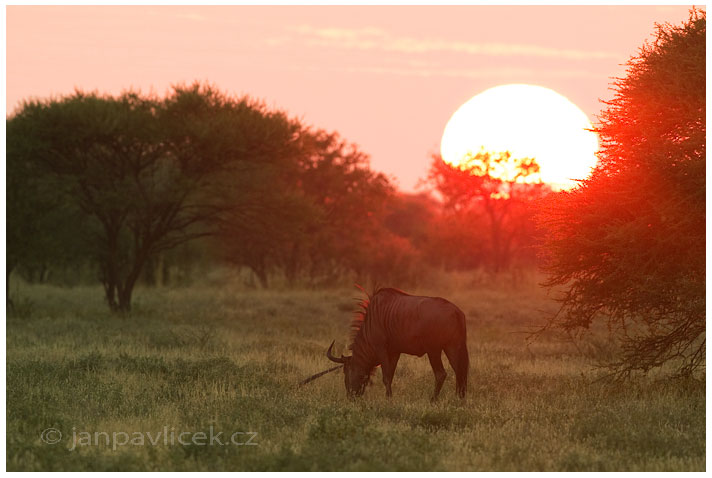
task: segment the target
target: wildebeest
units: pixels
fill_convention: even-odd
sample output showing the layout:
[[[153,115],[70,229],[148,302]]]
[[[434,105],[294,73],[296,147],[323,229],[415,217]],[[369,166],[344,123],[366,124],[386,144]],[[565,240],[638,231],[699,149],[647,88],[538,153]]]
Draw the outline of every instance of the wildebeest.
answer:
[[[443,350],[455,372],[457,394],[463,398],[466,392],[469,358],[466,343],[466,326],[465,315],[457,306],[440,297],[413,296],[392,288],[381,288],[372,293],[369,297],[361,302],[362,309],[352,324],[351,356],[334,357],[333,350],[334,341],[325,353],[329,359],[343,365],[347,394],[354,397],[361,396],[370,377],[376,367],[380,365],[387,396],[392,396],[391,383],[401,353],[420,356],[427,354],[435,376],[435,387],[432,401],[437,398],[447,375],[440,356]]]

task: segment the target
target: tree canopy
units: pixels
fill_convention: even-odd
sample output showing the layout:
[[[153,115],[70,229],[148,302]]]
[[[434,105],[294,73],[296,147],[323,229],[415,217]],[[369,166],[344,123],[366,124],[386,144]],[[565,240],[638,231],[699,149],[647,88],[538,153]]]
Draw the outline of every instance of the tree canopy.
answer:
[[[628,62],[627,76],[614,82],[615,97],[607,103],[595,129],[600,139],[599,163],[593,174],[576,189],[553,196],[540,218],[546,237],[542,250],[549,287],[564,287],[560,312],[549,324],[571,331],[583,331],[599,320],[604,320],[620,341],[621,355],[610,365],[620,374],[649,370],[670,362],[682,373],[690,373],[704,364],[705,334],[705,57],[706,13],[693,10],[688,21],[681,26],[659,25],[654,40],[645,44],[637,55]]]
[[[235,186],[224,180],[257,163],[275,162],[289,156],[288,150],[294,141],[297,125],[280,113],[271,112],[252,100],[228,98],[211,88],[196,84],[188,87],[178,87],[164,100],[129,92],[116,97],[79,93],[60,99],[29,102],[8,121],[11,144],[18,145],[8,151],[10,182],[16,185],[27,179],[19,164],[31,169],[32,180],[37,182],[44,178],[67,191],[67,197],[92,221],[76,232],[75,242],[85,244],[97,260],[108,303],[112,310],[125,311],[130,309],[132,291],[147,261],[157,253],[194,238],[211,233],[214,221],[224,212],[245,205],[226,200],[223,190],[232,190]]]

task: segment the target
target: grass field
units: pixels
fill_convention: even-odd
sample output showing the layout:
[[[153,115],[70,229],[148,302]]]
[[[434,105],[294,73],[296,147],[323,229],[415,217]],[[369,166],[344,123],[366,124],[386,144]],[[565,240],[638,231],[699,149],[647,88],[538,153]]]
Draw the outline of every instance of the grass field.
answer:
[[[331,373],[301,388],[297,382],[332,365],[323,354],[331,340],[337,339],[338,353],[346,344],[357,290],[247,290],[237,287],[137,290],[133,315],[123,318],[108,315],[99,288],[22,287],[16,309],[7,319],[7,470],[219,470],[224,471],[299,470],[570,470],[705,470],[705,386],[703,380],[670,381],[654,376],[613,384],[594,380],[602,373],[591,368],[591,358],[607,347],[574,347],[551,334],[528,346],[522,331],[556,307],[532,281],[516,286],[483,284],[411,291],[448,297],[466,313],[471,364],[468,395],[463,403],[454,395],[454,374],[445,361],[449,375],[437,404],[429,403],[434,381],[427,357],[402,357],[395,375],[393,399],[386,399],[379,370],[361,400],[347,401],[341,372]],[[204,443],[211,432],[222,442],[251,442],[257,446]]]

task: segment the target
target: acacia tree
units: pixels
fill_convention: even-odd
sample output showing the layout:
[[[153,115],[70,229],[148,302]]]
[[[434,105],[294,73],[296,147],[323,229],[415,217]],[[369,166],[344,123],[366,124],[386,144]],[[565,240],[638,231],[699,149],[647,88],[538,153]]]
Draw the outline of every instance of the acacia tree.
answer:
[[[470,214],[475,213],[484,215],[489,237],[487,254],[492,271],[496,273],[507,267],[517,246],[521,246],[527,235],[527,221],[531,214],[527,207],[530,202],[544,193],[546,186],[538,179],[539,165],[533,158],[514,158],[509,152],[495,153],[481,151],[474,155],[469,155],[457,167],[443,161],[439,155],[434,156],[428,178],[430,182],[444,198],[446,207],[458,214]]]
[[[13,125],[11,132],[32,146],[23,149],[18,157],[8,157],[8,161],[27,161],[34,162],[65,185],[80,208],[94,222],[85,230],[77,231],[77,241],[86,241],[99,263],[107,302],[112,311],[130,311],[132,292],[146,262],[157,253],[194,238],[212,233],[215,219],[226,211],[240,206],[228,200],[224,192],[232,187],[227,178],[240,174],[246,164],[278,161],[293,142],[296,125],[280,113],[269,112],[260,104],[250,100],[229,98],[210,88],[196,84],[189,87],[178,87],[165,101],[128,92],[117,98],[80,93],[58,100],[28,102],[9,122]]]
[[[600,162],[593,174],[576,189],[553,196],[540,218],[546,235],[542,251],[549,287],[563,287],[562,309],[548,324],[572,332],[584,332],[597,320],[605,321],[621,345],[621,356],[609,364],[617,375],[627,375],[635,371],[646,371],[672,361],[680,373],[689,374],[704,364],[705,350],[705,53],[706,13],[693,10],[688,21],[681,26],[658,25],[654,41],[643,46],[638,55],[628,62],[627,76],[614,82],[615,95],[603,112],[595,129],[601,139]]]
[[[367,155],[332,132],[302,128],[296,136],[296,151],[289,164],[279,169],[261,169],[261,179],[251,179],[251,185],[235,189],[242,195],[250,194],[254,207],[247,211],[242,208],[234,214],[226,215],[221,231],[222,247],[227,260],[237,265],[249,267],[255,274],[263,287],[267,286],[270,273],[280,270],[291,283],[303,278],[313,284],[321,282],[333,283],[345,274],[354,273],[363,281],[368,274],[382,274],[384,270],[394,270],[393,260],[398,254],[391,254],[386,258],[376,256],[386,248],[394,245],[388,241],[394,239],[380,226],[385,206],[394,189],[385,176],[370,169]],[[252,225],[251,229],[242,226],[246,221]]]
[[[345,141],[336,134],[320,130],[307,132],[302,138],[301,174],[297,178],[300,190],[316,208],[316,215],[306,231],[305,240],[293,244],[288,260],[289,265],[300,262],[308,268],[310,279],[332,282],[344,272],[351,271],[361,278],[370,271],[369,261],[373,256],[373,251],[382,246],[384,238],[379,236],[382,218],[386,203],[394,192],[394,188],[386,176],[370,169],[368,156],[355,145]]]
[[[288,278],[292,279],[296,272],[285,268],[285,259],[291,249],[291,244],[302,240],[315,215],[314,205],[295,189],[295,178],[294,162],[282,168],[261,168],[239,178],[235,178],[231,196],[239,207],[228,208],[219,220],[219,248],[226,261],[237,266],[246,266],[254,273],[263,288],[268,287],[270,274],[279,268],[284,268]]]

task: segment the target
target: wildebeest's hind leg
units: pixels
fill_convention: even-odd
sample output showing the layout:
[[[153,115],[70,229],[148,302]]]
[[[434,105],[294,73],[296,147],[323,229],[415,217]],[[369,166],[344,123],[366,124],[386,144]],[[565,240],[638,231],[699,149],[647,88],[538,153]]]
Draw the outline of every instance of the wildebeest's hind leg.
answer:
[[[434,393],[430,401],[434,401],[437,399],[444,382],[447,376],[447,374],[444,368],[441,358],[441,350],[434,351],[428,352],[428,357],[434,373],[436,382],[435,387]]]
[[[383,382],[386,388],[386,393],[387,397],[392,397],[392,392],[391,385],[397,364],[400,357],[400,353],[388,353],[386,359],[382,362],[381,367],[382,372]]]
[[[467,377],[469,369],[469,357],[466,345],[464,342],[454,346],[445,347],[444,351],[456,375],[456,390],[459,397],[464,399],[467,386]]]

